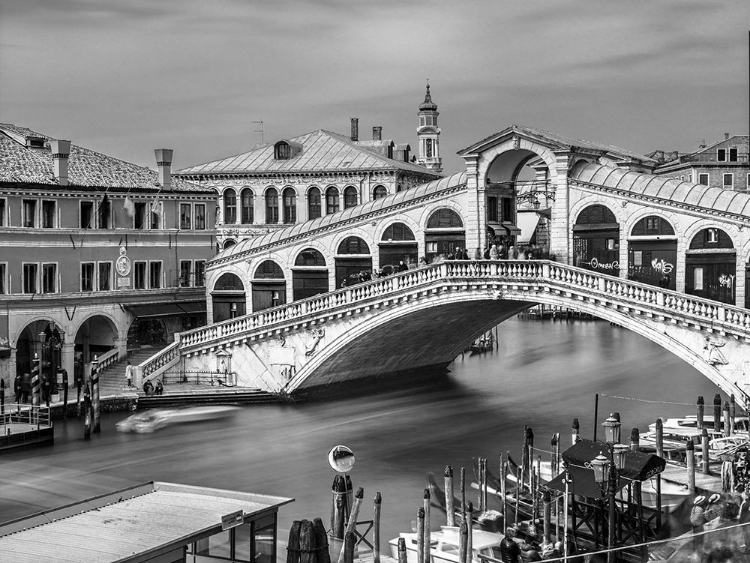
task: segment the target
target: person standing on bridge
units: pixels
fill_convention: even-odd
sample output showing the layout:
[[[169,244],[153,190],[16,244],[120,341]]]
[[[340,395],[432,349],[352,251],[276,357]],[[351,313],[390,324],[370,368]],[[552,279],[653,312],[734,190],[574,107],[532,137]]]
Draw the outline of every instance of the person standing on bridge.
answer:
[[[133,367],[130,361],[127,361],[127,363],[125,371],[125,375],[128,387],[132,387],[133,371]]]
[[[498,250],[496,244],[492,244],[492,245],[489,252],[489,256],[490,260],[497,260],[499,259],[499,255]]]

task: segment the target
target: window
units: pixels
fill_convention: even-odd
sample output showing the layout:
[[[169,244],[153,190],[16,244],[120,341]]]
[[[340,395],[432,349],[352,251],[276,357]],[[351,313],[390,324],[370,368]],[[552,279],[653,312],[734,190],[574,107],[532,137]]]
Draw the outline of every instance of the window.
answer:
[[[110,227],[110,212],[111,206],[110,201],[106,194],[105,194],[103,198],[98,205],[98,229],[106,229]]]
[[[146,289],[146,276],[147,262],[135,262],[133,268],[134,266],[134,289]]]
[[[111,280],[112,262],[98,262],[98,291],[107,291],[111,290]]]
[[[329,214],[335,213],[339,211],[339,193],[337,188],[333,187],[329,187],[326,191],[326,213]]]
[[[717,159],[720,163],[726,161],[726,149],[720,147],[717,151]]]
[[[56,212],[56,201],[42,201],[42,215],[41,219],[42,223],[42,228],[55,228]]]
[[[274,188],[269,188],[266,193],[265,197],[266,209],[266,224],[275,224],[279,222],[278,197],[278,191]]]
[[[705,230],[706,234],[706,243],[719,243],[719,232],[717,228],[709,228]]]
[[[23,293],[29,294],[33,294],[37,293],[37,282],[38,268],[37,264],[23,264],[22,270],[23,274]]]
[[[11,291],[8,284],[7,273],[7,263],[0,263],[0,294],[7,294]]]
[[[613,238],[607,238],[606,241],[606,249],[612,251],[610,250],[615,250],[619,246],[617,241]]]
[[[709,184],[709,174],[707,173],[699,173],[698,178],[698,182],[699,184],[708,186]]]
[[[388,194],[387,190],[384,186],[380,185],[379,185],[374,188],[373,195],[373,199],[376,200],[387,196]]]
[[[498,205],[498,198],[494,196],[489,196],[487,199],[487,207],[486,211],[487,217],[487,221],[494,222],[499,222]]]
[[[154,261],[149,263],[149,288],[154,289],[161,288],[162,268],[162,263],[159,261]]]
[[[344,191],[344,209],[348,209],[357,205],[357,191],[355,187],[349,186]]]
[[[290,158],[290,147],[287,143],[281,142],[275,146],[275,160],[285,160]]]
[[[633,254],[634,266],[639,267],[643,266],[643,251],[639,250],[637,250],[633,252]]]
[[[180,261],[180,266],[179,287],[190,287],[191,262],[190,261]]]
[[[0,227],[5,226],[6,226],[6,200],[4,199],[0,199]]]
[[[750,172],[747,176],[747,186],[746,188],[749,192],[750,190]]]
[[[502,221],[505,221],[513,223],[514,222],[513,205],[513,199],[509,197],[501,197],[502,209]]]
[[[224,201],[224,224],[234,224],[237,220],[236,209],[237,211],[236,192],[232,189],[226,189],[223,197]]]
[[[95,273],[94,269],[95,263],[81,263],[81,272],[80,281],[81,291],[89,292],[94,290],[94,277]]]
[[[693,181],[693,177],[691,172],[690,174],[687,175],[687,180],[688,182],[692,182]]]
[[[203,287],[205,284],[205,261],[201,260],[196,260],[194,268],[196,269],[194,273],[195,277],[194,285],[197,287]]]
[[[244,189],[241,194],[241,220],[242,224],[252,224],[254,221],[254,193],[249,189]]]
[[[49,263],[47,264],[42,264],[42,293],[57,293],[57,264]]]
[[[150,229],[161,229],[161,221],[163,214],[163,202],[159,201],[155,201],[150,204]]]
[[[206,204],[195,204],[194,208],[195,220],[195,224],[194,228],[197,230],[206,230]]]
[[[192,208],[191,204],[187,203],[180,203],[180,229],[184,229],[187,230],[192,228]]]
[[[703,283],[703,267],[695,267],[693,271],[693,280],[694,290],[704,290]]]
[[[80,220],[79,227],[83,229],[90,229],[94,227],[93,222],[94,218],[93,211],[93,202],[87,201],[82,201],[80,204]]]
[[[460,228],[464,226],[459,215],[453,210],[446,208],[441,208],[430,215],[427,224],[427,229],[448,228]]]
[[[321,194],[319,188],[314,187],[309,190],[308,195],[308,220],[315,219],[321,217]]]
[[[147,219],[148,203],[144,202],[134,202],[134,229],[147,229]]]
[[[733,187],[733,176],[735,176],[731,173],[726,173],[724,174],[723,175],[723,187],[726,189],[732,189]]]
[[[22,225],[25,227],[29,227],[31,228],[36,227],[36,200],[23,200],[23,210]]]
[[[660,225],[660,219],[657,217],[652,217],[654,216],[646,218],[646,229],[647,231],[652,230],[658,230]]]
[[[284,207],[283,214],[283,222],[286,224],[291,224],[296,222],[296,192],[291,188],[286,188],[283,193],[283,201]]]
[[[729,161],[732,162],[736,162],[738,159],[738,149],[736,148],[730,148],[729,153]]]

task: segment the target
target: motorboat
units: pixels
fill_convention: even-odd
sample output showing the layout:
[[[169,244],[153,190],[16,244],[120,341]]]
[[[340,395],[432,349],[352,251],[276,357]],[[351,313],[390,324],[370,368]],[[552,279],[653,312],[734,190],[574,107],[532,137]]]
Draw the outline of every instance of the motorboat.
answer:
[[[729,454],[734,454],[740,447],[750,445],[750,440],[745,436],[736,436],[732,436],[715,438],[709,441],[708,450],[709,461],[714,462],[722,461],[722,456]],[[703,448],[695,448],[695,455],[697,459],[702,459],[703,455]]]
[[[442,526],[440,531],[434,531],[430,533],[430,561],[424,563],[459,563],[459,548],[460,536],[458,527]],[[505,535],[498,533],[472,529],[472,561],[482,563],[482,557],[489,557],[500,561],[501,557],[499,546]],[[392,557],[397,561],[399,556],[398,551],[399,538],[404,538],[406,546],[407,563],[418,563],[417,549],[418,545],[418,538],[416,533],[400,533],[398,538],[391,539],[389,543]]]
[[[198,406],[173,409],[150,409],[141,413],[137,413],[117,423],[116,428],[119,432],[151,433],[166,426],[175,424],[226,418],[235,414],[240,408],[234,406],[213,405],[209,406]]]
[[[662,419],[663,437],[686,440],[691,437],[694,441],[699,441],[703,430],[698,430],[698,424],[697,415],[690,415],[680,418],[672,418]],[[709,438],[713,439],[723,436],[723,419],[720,423],[720,428],[718,431],[714,429],[714,419],[713,415],[705,414],[703,417],[703,426],[708,432]],[[746,416],[735,417],[734,433],[741,436],[748,437],[748,424],[750,419]],[[652,437],[656,437],[656,423],[650,423],[647,435]]]

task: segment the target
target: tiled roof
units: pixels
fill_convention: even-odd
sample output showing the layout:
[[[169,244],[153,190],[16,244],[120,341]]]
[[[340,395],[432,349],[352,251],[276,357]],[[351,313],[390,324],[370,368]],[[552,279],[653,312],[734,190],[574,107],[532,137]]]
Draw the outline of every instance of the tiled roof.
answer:
[[[273,173],[353,172],[359,170],[400,170],[424,174],[428,178],[441,176],[419,165],[387,158],[373,149],[359,145],[346,136],[322,130],[318,130],[287,140],[303,145],[302,151],[292,158],[284,160],[275,160],[273,145],[263,146],[238,155],[182,169],[176,173],[187,176],[220,174],[259,175]]]
[[[669,200],[678,203],[745,216],[750,216],[750,194],[714,188],[661,176],[640,173],[594,164],[588,164],[575,169],[571,175],[571,179],[646,196]]]
[[[162,190],[158,183],[158,175],[157,171],[120,160],[71,143],[68,165],[68,188],[112,188],[178,192],[192,192],[213,193],[213,189],[203,187],[180,178],[172,177],[170,190]],[[54,138],[11,124],[0,124],[0,182],[37,184],[55,186],[59,185],[53,174],[53,159],[49,147],[35,148],[26,146],[26,138],[38,138],[48,141]]]
[[[586,149],[601,151],[616,159],[635,159],[647,163],[656,163],[653,159],[616,146],[599,143],[581,139],[575,139],[540,129],[524,126],[513,125],[505,130],[488,137],[458,152],[461,155],[474,152],[490,142],[498,138],[514,132],[523,135],[531,136],[556,146],[562,150],[566,150],[572,147],[579,147]]]
[[[268,234],[243,240],[218,254],[214,260],[239,256],[248,251],[266,246],[282,240],[302,234],[311,232],[321,227],[367,215],[374,212],[403,204],[428,195],[464,185],[467,181],[467,172],[460,172],[444,178],[437,180],[347,209],[339,212],[282,229],[276,230]]]

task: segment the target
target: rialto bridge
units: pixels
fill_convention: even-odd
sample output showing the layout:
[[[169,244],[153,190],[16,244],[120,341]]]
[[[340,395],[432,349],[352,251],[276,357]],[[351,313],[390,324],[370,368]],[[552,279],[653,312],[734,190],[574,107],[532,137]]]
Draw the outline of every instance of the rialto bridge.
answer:
[[[745,383],[750,383],[750,312],[746,308],[746,267],[750,253],[750,196],[649,174],[655,162],[624,150],[515,125],[458,153],[466,160],[466,171],[334,214],[243,241],[219,254],[208,266],[206,282],[209,326],[180,334],[175,343],[140,366],[143,376],[153,378],[165,371],[211,371],[229,363],[240,385],[288,393],[341,381],[428,366],[445,366],[480,333],[535,303],[547,303],[585,312],[617,323],[656,342],[693,365],[726,392],[745,400]],[[547,239],[533,248],[533,261],[477,259],[494,243],[506,254],[517,250],[522,214],[532,212],[537,232],[545,231]],[[369,281],[360,274],[384,269],[391,275]],[[401,273],[390,273],[402,261],[409,269]]]

